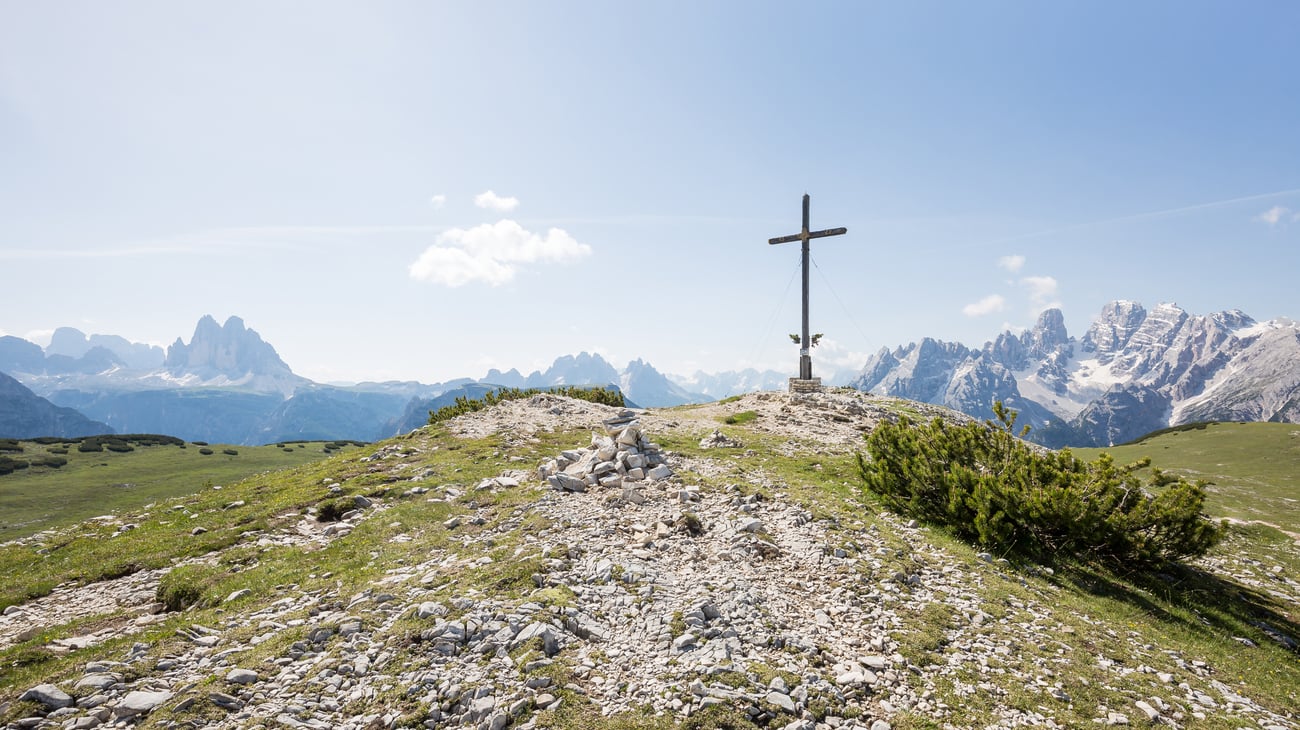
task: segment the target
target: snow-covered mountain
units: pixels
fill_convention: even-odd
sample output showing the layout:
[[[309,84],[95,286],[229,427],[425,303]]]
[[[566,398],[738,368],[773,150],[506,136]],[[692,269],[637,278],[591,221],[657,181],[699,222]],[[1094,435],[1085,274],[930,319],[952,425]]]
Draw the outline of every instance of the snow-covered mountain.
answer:
[[[1107,304],[1081,339],[1070,337],[1059,309],[1044,311],[1033,329],[1018,335],[1006,331],[978,350],[930,339],[873,355],[850,385],[863,391],[900,396],[948,406],[978,417],[988,417],[996,399],[1021,412],[1021,422],[1034,426],[1031,436],[1051,445],[1105,445],[1127,441],[1161,427],[1202,420],[1300,421],[1300,327],[1285,318],[1259,324],[1238,309],[1194,316],[1174,304],[1160,304],[1149,311],[1134,301],[1115,301]]]

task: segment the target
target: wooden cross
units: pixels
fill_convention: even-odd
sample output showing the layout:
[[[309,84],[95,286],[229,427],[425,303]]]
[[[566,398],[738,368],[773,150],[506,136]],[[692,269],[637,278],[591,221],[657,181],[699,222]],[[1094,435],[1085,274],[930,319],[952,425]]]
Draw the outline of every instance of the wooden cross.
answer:
[[[802,259],[802,326],[800,346],[799,380],[812,380],[812,367],[810,355],[811,342],[809,330],[809,243],[811,239],[845,234],[848,230],[843,227],[818,231],[809,231],[809,216],[810,196],[805,193],[802,200],[802,228],[800,233],[771,239],[767,242],[771,245],[800,241],[802,245],[801,253]]]

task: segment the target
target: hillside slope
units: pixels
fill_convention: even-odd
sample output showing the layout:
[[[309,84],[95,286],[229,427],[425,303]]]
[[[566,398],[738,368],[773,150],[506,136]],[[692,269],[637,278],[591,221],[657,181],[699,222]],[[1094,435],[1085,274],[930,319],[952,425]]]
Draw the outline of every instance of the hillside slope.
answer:
[[[625,727],[864,728],[1086,726],[1156,720],[1178,727],[1297,728],[1300,670],[1295,651],[1300,590],[1294,544],[1242,533],[1197,571],[1176,571],[1159,591],[1112,576],[1001,562],[861,501],[854,454],[864,433],[885,418],[964,417],[924,404],[845,391],[803,396],[761,392],[724,403],[640,413],[639,451],[665,456],[673,476],[584,491],[554,491],[535,470],[558,457],[588,465],[614,409],[547,395],[507,403],[291,473],[271,475],[0,548],[1,605],[0,662],[15,669],[0,679],[0,720],[10,727],[116,718],[145,727]],[[161,614],[154,596],[192,608]],[[341,513],[342,521],[320,523],[311,516]],[[66,694],[81,700],[60,711]]]
[[[114,433],[113,429],[104,423],[92,420],[73,408],[60,407],[37,395],[17,380],[0,372],[0,438],[28,438],[45,436],[70,437]]]

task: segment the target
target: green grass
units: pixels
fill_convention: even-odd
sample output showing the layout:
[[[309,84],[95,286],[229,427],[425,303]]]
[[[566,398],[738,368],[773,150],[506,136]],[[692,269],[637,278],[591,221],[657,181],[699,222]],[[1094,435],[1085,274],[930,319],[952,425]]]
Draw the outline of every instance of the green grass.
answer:
[[[0,476],[0,542],[28,536],[43,530],[73,524],[92,517],[118,511],[137,509],[148,503],[197,492],[212,485],[226,485],[257,473],[302,465],[328,457],[324,447],[334,442],[310,442],[287,450],[278,445],[230,448],[236,454],[224,453],[222,445],[214,445],[215,453],[203,454],[193,445],[135,445],[134,450],[122,453],[112,451],[80,452],[75,446],[60,454],[53,453],[64,448],[58,444],[44,445],[29,441],[21,441],[22,453],[6,452],[10,457],[31,460],[57,455],[68,462],[59,468],[35,466]],[[356,446],[345,446],[339,453],[356,450]]]
[[[729,425],[742,425],[751,422],[758,418],[757,411],[748,410],[729,415],[723,418],[722,422]]]
[[[1300,533],[1300,426],[1293,424],[1267,423],[1216,423],[1198,427],[1165,430],[1132,444],[1100,449],[1071,449],[1076,456],[1090,461],[1102,452],[1109,452],[1119,464],[1134,462],[1144,457],[1150,457],[1154,466],[1197,480],[1210,482],[1207,510],[1216,516],[1267,523],[1292,533]]]

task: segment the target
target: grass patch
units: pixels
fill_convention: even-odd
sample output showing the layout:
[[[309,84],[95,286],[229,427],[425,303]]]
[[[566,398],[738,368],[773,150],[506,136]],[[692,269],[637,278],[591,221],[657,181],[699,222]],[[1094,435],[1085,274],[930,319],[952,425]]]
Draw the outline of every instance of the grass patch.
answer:
[[[1101,453],[1110,453],[1118,464],[1134,463],[1145,457],[1169,473],[1209,482],[1207,510],[1217,516],[1249,521],[1259,520],[1300,535],[1300,425],[1280,423],[1228,423],[1194,424],[1186,428],[1171,429],[1144,437],[1134,444],[1096,449],[1071,449],[1079,458],[1094,459]]]
[[[253,474],[299,466],[325,458],[325,454],[311,449],[286,452],[275,446],[240,447],[237,459],[203,459],[199,449],[183,449],[184,443],[159,437],[130,441],[124,436],[113,442],[134,446],[130,451],[104,450],[92,451],[68,450],[58,455],[57,463],[47,458],[31,461],[29,468],[0,476],[0,542],[26,537],[46,529],[67,526],[106,513],[138,509],[151,502],[192,494],[204,485],[230,484]],[[32,441],[15,442],[31,454],[45,451],[45,447]],[[81,443],[104,447],[109,441],[86,441]]]
[[[729,425],[742,425],[753,421],[758,418],[758,412],[751,410],[730,414],[722,418],[722,422]]]

